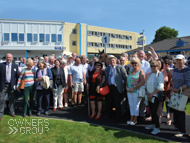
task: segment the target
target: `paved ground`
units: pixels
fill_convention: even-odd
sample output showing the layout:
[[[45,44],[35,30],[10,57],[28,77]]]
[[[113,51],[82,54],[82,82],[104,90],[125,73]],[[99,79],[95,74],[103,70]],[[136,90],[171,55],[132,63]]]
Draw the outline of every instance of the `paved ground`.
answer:
[[[49,114],[48,116],[44,115],[42,110],[42,115],[41,113],[40,117],[44,117],[69,120],[83,122],[85,122],[89,123],[93,126],[97,125],[104,126],[114,127],[117,128],[129,130],[137,132],[146,134],[151,135],[150,131],[145,129],[144,127],[151,123],[149,122],[145,121],[135,126],[126,125],[127,118],[129,118],[125,114],[119,122],[117,122],[112,118],[107,119],[101,118],[98,120],[93,119],[89,119],[88,114],[88,110],[87,106],[83,107],[76,107],[78,108],[70,107],[64,108],[64,111],[59,110],[59,109],[54,112],[52,111],[52,107],[50,107]],[[170,128],[174,126],[173,125],[169,126],[165,125],[167,120],[165,116],[162,118],[161,131],[161,132],[155,136],[163,138],[174,141],[181,142],[190,142],[190,137],[187,135],[181,138],[177,138],[173,135],[178,132],[176,131],[171,131]],[[190,134],[190,125],[189,123],[190,119],[190,115],[187,115],[186,118],[186,126],[187,134]],[[17,101],[17,105],[21,106],[20,107],[20,110],[16,110],[16,115],[22,115],[22,107],[22,101]],[[36,116],[36,110],[33,111],[33,116]],[[6,110],[5,113],[6,114],[10,113]],[[117,137],[117,134],[114,135]],[[104,129],[107,130],[107,128]]]

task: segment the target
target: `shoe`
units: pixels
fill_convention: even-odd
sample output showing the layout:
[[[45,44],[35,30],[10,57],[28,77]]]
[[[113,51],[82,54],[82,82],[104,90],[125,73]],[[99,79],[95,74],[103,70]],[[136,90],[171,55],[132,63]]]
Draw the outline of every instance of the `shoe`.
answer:
[[[93,118],[97,115],[96,114],[95,112],[94,115],[93,115],[88,118]]]
[[[151,134],[155,134],[154,135],[159,133],[160,131],[160,130],[156,128],[155,127],[151,133]]]
[[[64,110],[63,107],[58,108],[63,111]]]
[[[174,127],[169,129],[173,131],[178,131],[178,128]]]
[[[82,103],[78,103],[79,108],[80,107],[84,107],[84,105]]]
[[[56,108],[53,108],[53,111],[56,111]]]
[[[96,116],[95,119],[97,119],[95,120],[100,119],[101,115],[100,113],[99,117]]]
[[[64,107],[67,108],[68,106],[68,104],[65,104]]]
[[[145,127],[145,129],[150,130],[150,129],[154,129],[154,126],[152,125],[148,125],[150,126]]]
[[[120,117],[116,117],[115,119],[118,123],[121,119]]]
[[[132,122],[129,124],[133,126],[137,124],[137,120],[135,123]]]
[[[26,117],[26,114],[23,114],[23,118]]]
[[[176,134],[175,133],[175,137],[183,137],[184,134],[180,132]]]
[[[74,105],[74,108],[78,107],[77,106],[76,102]]]
[[[131,122],[132,121],[128,121],[125,123],[129,125]]]
[[[10,115],[13,117],[16,117],[16,115],[14,114]]]
[[[47,115],[48,115],[48,111],[45,111],[44,114]]]
[[[152,121],[152,117],[149,117],[144,120],[146,121]]]
[[[40,116],[41,113],[39,112],[38,111],[37,116]]]
[[[172,121],[173,120],[168,120],[166,124],[169,126],[171,125]]]
[[[29,116],[31,117],[32,116],[32,112],[29,112]]]
[[[105,119],[113,117],[112,115],[107,114],[102,117],[105,118]]]

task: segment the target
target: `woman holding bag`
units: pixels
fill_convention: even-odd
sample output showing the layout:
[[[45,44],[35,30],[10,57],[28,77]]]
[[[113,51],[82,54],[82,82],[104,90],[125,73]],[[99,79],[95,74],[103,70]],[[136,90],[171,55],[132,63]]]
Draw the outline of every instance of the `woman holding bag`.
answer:
[[[103,97],[104,96],[100,95],[99,91],[100,87],[104,84],[105,80],[105,75],[104,71],[101,70],[103,66],[103,65],[100,61],[96,61],[94,65],[95,69],[90,72],[89,73],[89,88],[90,102],[92,113],[90,117],[88,118],[94,118],[95,116],[95,119],[99,119],[101,116],[102,103]],[[95,101],[97,101],[98,111],[97,115],[96,117],[95,106]]]
[[[38,69],[35,74],[36,87],[36,91],[37,107],[37,115],[38,117],[41,113],[42,107],[42,99],[44,95],[45,97],[44,110],[44,114],[47,115],[48,115],[49,106],[50,94],[50,89],[45,89],[40,86],[40,81],[44,81],[43,80],[42,76],[48,76],[50,81],[51,79],[52,81],[52,73],[50,69],[48,68],[47,67],[47,66],[44,60],[39,60],[37,65]]]
[[[34,82],[34,78],[35,72],[33,68],[32,69],[33,65],[33,60],[30,58],[29,57],[26,61],[26,64],[27,68],[22,70],[19,77],[17,85],[17,91],[20,92],[20,89],[19,89],[21,82],[21,80],[24,80],[24,88],[23,92],[24,96],[23,101],[23,117],[25,117],[27,112],[27,108],[28,100],[29,95],[30,95],[30,99],[29,102],[30,100],[29,114],[27,115],[32,116],[32,112],[34,104],[34,99],[33,101],[35,89]]]
[[[63,91],[64,93],[64,88],[66,87],[65,76],[65,75],[64,71],[62,67],[60,67],[61,63],[59,59],[56,59],[55,62],[55,67],[51,69],[53,78],[53,111],[56,111],[57,107],[57,101],[58,103],[58,108],[59,106],[60,110],[63,110],[62,97]]]
[[[163,73],[159,71],[159,65],[158,61],[154,61],[150,63],[151,69],[152,72],[149,75],[147,79],[146,86],[146,94],[148,97],[148,103],[150,108],[150,112],[152,117],[152,124],[144,128],[149,130],[152,129],[154,130],[150,133],[152,134],[156,134],[160,132],[160,127],[158,114],[157,114],[159,102],[158,97],[158,92],[163,91],[164,85],[164,78]]]
[[[172,78],[173,86],[172,92],[178,93],[180,92],[180,88],[182,88],[183,93],[185,89],[190,88],[190,68],[186,67],[184,64],[184,56],[180,54],[181,55],[177,55],[175,59],[176,59],[177,68],[175,68],[170,72],[169,73],[169,82],[170,82]],[[185,134],[186,130],[185,125],[185,111],[180,111],[173,109],[174,115],[174,120],[175,126],[174,128],[180,131],[178,132],[180,133],[175,134],[176,137],[181,137]],[[185,102],[184,104],[186,104]]]
[[[141,70],[141,63],[138,57],[133,57],[130,62],[131,66],[132,64],[132,69],[130,70],[129,75],[127,78],[127,93],[129,105],[131,118],[128,122],[127,120],[127,124],[134,125],[136,125],[137,121],[137,117],[139,116],[139,108],[141,100],[141,98],[138,98],[137,93],[138,88],[140,88],[144,83],[145,75],[143,70]]]

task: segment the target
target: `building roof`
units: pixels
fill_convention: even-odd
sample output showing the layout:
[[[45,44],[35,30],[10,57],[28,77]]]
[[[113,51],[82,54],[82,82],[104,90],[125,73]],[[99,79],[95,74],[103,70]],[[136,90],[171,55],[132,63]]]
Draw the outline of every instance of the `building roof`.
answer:
[[[173,51],[177,51],[190,50],[190,36],[185,36],[187,37],[182,37],[169,39],[165,39],[161,41],[157,42],[144,46],[144,51],[147,52],[149,51],[149,48],[150,46],[153,47],[156,52],[162,52]],[[183,46],[176,46],[176,43],[180,40],[181,40],[185,43],[188,43]],[[142,47],[132,50],[126,52],[130,54],[134,53],[134,51],[138,51],[142,50]]]

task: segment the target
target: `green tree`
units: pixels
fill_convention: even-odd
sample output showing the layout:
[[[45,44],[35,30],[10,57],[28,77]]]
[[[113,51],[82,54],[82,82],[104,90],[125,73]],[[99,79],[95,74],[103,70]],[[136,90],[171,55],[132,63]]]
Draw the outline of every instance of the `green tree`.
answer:
[[[155,37],[152,43],[160,41],[165,39],[176,38],[178,35],[178,31],[173,28],[172,30],[170,27],[162,26],[164,27],[159,28],[156,32]]]

